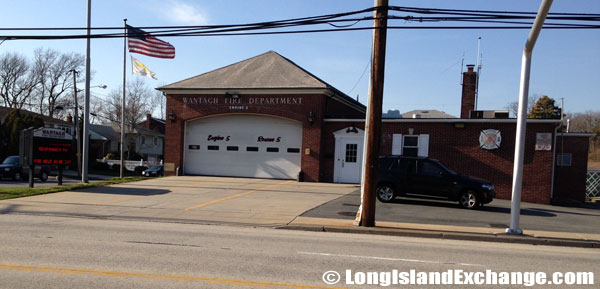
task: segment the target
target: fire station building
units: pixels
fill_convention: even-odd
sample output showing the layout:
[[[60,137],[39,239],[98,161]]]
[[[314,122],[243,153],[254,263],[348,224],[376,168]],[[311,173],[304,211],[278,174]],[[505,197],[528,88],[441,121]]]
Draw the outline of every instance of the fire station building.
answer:
[[[165,134],[165,174],[225,176],[285,179],[296,179],[313,182],[360,183],[364,136],[365,106],[276,52],[271,51],[252,58],[159,88],[166,95],[168,116]],[[384,119],[380,154],[426,156],[437,159],[456,172],[486,179],[494,183],[498,198],[510,199],[516,124],[516,120],[498,112],[485,119],[483,113],[474,112],[475,74],[470,68],[464,75],[460,118],[410,118]],[[561,120],[528,120],[522,198],[525,202],[548,203],[562,194],[571,198],[580,198],[578,194],[567,188],[554,187],[557,130]],[[581,136],[568,147],[571,159],[581,159],[579,155],[587,155],[586,138]],[[572,170],[567,170],[571,177],[580,175]],[[571,139],[564,133],[565,140]]]

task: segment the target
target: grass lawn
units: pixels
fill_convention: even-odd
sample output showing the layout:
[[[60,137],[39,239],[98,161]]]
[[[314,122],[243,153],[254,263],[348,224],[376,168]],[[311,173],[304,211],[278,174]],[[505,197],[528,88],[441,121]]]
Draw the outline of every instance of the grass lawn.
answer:
[[[65,191],[74,190],[80,188],[85,188],[92,187],[103,186],[122,183],[133,182],[142,180],[153,179],[149,177],[143,177],[139,176],[137,177],[125,177],[122,179],[118,178],[111,178],[110,180],[87,183],[81,183],[71,184],[59,186],[49,186],[29,188],[18,187],[0,188],[0,200],[30,196]]]

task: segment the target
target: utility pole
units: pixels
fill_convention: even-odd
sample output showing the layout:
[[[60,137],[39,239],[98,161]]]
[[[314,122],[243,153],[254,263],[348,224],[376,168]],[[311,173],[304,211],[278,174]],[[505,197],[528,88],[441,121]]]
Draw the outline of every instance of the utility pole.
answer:
[[[76,152],[77,162],[77,175],[79,179],[81,176],[81,144],[79,128],[78,121],[79,116],[78,109],[78,100],[76,82],[77,84],[77,76],[78,72],[76,70],[72,69],[71,71],[73,74],[74,102],[75,106],[74,111],[75,116],[74,118],[75,132],[75,136],[77,144]]]
[[[365,139],[364,143],[365,153],[363,157],[363,169],[361,191],[361,202],[355,223],[360,226],[371,227],[375,226],[375,217],[376,197],[375,192],[377,184],[378,161],[379,155],[381,131],[382,104],[384,84],[386,40],[388,9],[388,0],[375,0],[373,40],[372,62],[370,82],[370,88],[368,97],[365,127]]]
[[[87,32],[86,45],[85,72],[86,76],[85,83],[85,98],[84,115],[83,140],[82,182],[87,183],[88,181],[89,148],[89,121],[90,91],[90,79],[91,75],[90,72],[91,68],[90,57],[90,47],[91,25],[91,0],[87,0]]]

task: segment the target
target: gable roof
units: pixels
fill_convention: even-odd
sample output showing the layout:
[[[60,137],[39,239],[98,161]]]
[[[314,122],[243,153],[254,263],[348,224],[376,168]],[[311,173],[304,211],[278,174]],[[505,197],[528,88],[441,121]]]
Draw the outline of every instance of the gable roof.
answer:
[[[263,54],[229,65],[194,77],[161,87],[160,89],[262,89],[285,88],[330,88],[328,84],[308,72],[288,59],[273,51],[270,51]]]
[[[162,91],[185,90],[248,90],[291,89],[318,89],[329,90],[333,92],[332,97],[348,104],[363,112],[366,109],[364,105],[340,91],[301,67],[292,61],[273,51],[268,52],[218,69],[158,88],[157,89]]]

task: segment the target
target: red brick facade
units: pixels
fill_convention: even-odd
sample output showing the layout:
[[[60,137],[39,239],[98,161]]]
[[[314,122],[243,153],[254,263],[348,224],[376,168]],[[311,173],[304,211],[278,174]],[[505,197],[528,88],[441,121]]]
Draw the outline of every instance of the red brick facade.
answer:
[[[571,165],[561,165],[557,163],[555,170],[555,180],[553,201],[560,202],[573,200],[581,202],[585,201],[586,181],[588,158],[589,138],[591,137],[587,135],[571,135],[567,134],[564,136],[558,136],[556,144],[557,157],[561,154],[570,154],[571,158]]]
[[[512,190],[512,178],[516,124],[515,120],[503,122],[491,122],[487,120],[454,120],[445,122],[444,120],[407,120],[384,121],[382,131],[381,148],[380,155],[389,155],[392,151],[392,134],[408,134],[412,128],[412,135],[429,134],[429,157],[439,160],[451,169],[460,174],[478,177],[491,181],[494,185],[497,193],[497,197],[503,199],[510,199]],[[552,167],[553,151],[547,151],[535,150],[536,133],[553,133],[556,123],[551,121],[543,123],[528,123],[527,132],[523,176],[522,201],[549,204],[552,179]],[[322,180],[331,182],[333,177],[335,141],[332,136],[333,132],[352,125],[364,129],[364,122],[345,122],[328,122],[323,134],[330,136],[323,139],[325,161],[321,164]],[[495,129],[501,132],[502,140],[499,149],[489,150],[482,149],[479,144],[479,138],[481,131],[486,129]]]

